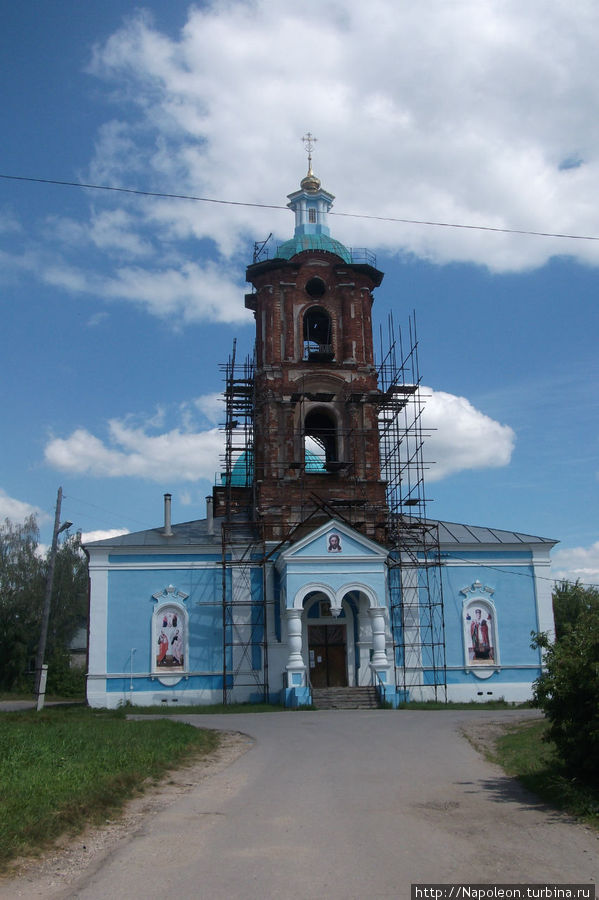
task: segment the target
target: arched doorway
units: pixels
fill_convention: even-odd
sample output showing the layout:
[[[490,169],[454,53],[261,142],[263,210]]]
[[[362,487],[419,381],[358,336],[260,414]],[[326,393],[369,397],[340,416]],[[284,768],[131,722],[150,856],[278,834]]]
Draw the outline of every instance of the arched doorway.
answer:
[[[307,633],[308,661],[311,686],[316,688],[348,686],[348,620],[343,608],[337,618],[331,614],[331,601],[324,593],[316,592],[307,597],[305,601]]]

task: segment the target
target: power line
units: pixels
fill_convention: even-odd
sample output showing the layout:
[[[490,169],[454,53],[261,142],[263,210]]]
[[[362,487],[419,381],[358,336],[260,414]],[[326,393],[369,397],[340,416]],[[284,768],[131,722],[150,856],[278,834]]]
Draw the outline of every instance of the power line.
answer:
[[[537,580],[549,581],[556,585],[565,581],[571,584],[575,584],[570,579],[562,578],[555,578],[517,571],[513,568],[505,568],[491,564],[481,562],[465,557],[460,557],[451,552],[451,558],[463,562],[467,562],[474,566],[497,571],[505,574]],[[599,584],[595,583],[587,583],[577,580],[577,583],[582,587],[599,588]]]
[[[287,210],[286,206],[245,201],[236,201],[182,194],[148,191],[136,189],[52,179],[11,175],[0,173],[0,178],[8,180],[28,182],[115,192],[167,199],[183,200],[221,205],[280,210]],[[487,232],[565,239],[591,241],[599,241],[599,236],[594,236],[564,233],[468,224],[415,219],[367,214],[332,212],[328,214],[333,216],[412,225],[482,231]]]

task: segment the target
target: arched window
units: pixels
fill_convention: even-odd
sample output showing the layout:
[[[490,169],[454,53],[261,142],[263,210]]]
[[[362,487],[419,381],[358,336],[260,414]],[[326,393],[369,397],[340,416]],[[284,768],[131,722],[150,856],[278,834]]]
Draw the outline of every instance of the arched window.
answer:
[[[339,453],[337,427],[334,417],[326,409],[317,408],[307,413],[304,422],[304,435],[306,458],[308,453],[318,458],[322,465],[322,469],[330,471],[339,469]],[[318,467],[313,467],[311,471],[319,471]]]
[[[308,211],[308,220],[310,224],[315,224],[316,222],[316,209],[311,207]]]
[[[304,313],[303,329],[304,359],[311,361],[329,361],[334,358],[332,342],[332,329],[330,315],[323,307],[311,307]]]

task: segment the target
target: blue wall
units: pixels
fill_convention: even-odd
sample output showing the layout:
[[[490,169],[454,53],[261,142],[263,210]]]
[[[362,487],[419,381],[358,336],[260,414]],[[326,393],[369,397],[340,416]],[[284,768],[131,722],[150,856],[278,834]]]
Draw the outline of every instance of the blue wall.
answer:
[[[165,570],[137,571],[110,571],[108,577],[108,610],[107,671],[129,673],[131,665],[131,648],[136,649],[133,659],[133,673],[151,672],[154,649],[152,645],[152,614],[157,605],[152,595],[171,584],[178,590],[190,595],[183,603],[189,615],[188,626],[189,658],[187,668],[192,671],[222,672],[222,576],[221,569]]]
[[[496,612],[497,639],[501,668],[512,665],[538,665],[540,661],[539,651],[530,648],[531,632],[538,630],[534,575],[532,566],[504,567],[479,566],[474,562],[460,566],[443,567],[442,572],[446,641],[446,660],[448,666],[464,666],[463,622],[463,604],[466,598],[460,591],[477,580],[494,590],[493,596],[483,590],[467,595],[473,598],[479,596],[493,600]]]

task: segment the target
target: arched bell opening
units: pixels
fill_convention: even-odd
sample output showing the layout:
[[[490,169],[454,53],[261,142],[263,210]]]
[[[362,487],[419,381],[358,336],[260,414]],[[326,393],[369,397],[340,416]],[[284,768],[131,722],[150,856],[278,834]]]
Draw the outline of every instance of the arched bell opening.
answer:
[[[303,318],[303,358],[309,361],[328,362],[334,360],[334,354],[332,340],[332,325],[331,318],[327,310],[319,306],[307,308]],[[325,288],[324,282],[315,278],[309,282],[307,288],[313,281],[320,283]],[[316,297],[320,296],[315,285],[312,296]]]
[[[304,420],[304,448],[305,454],[310,454],[319,461],[318,467],[314,467],[313,470],[336,471],[340,468],[340,453],[337,423],[333,414],[327,410],[319,407],[308,412]]]

